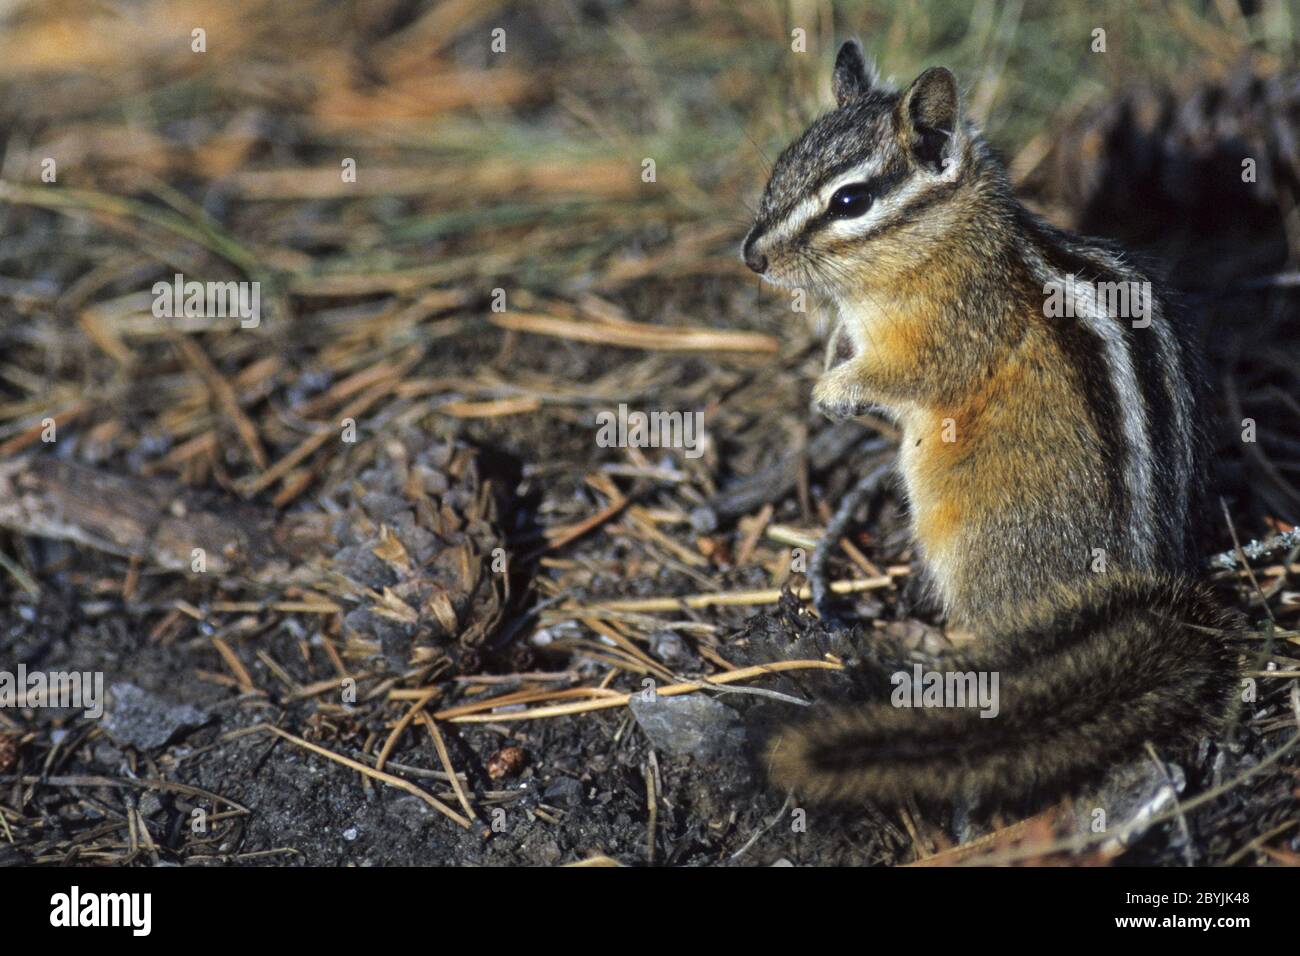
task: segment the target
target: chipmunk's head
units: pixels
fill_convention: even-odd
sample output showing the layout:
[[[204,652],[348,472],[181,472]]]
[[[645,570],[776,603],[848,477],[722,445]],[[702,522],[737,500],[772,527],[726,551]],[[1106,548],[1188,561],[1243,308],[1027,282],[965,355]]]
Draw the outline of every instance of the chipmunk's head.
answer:
[[[967,178],[971,136],[962,119],[954,74],[943,68],[926,69],[902,94],[880,83],[857,41],[847,41],[839,50],[831,82],[838,107],[817,120],[778,157],[742,251],[745,264],[768,280],[782,286],[811,286],[835,298],[847,298],[893,283],[908,270],[917,268],[939,249],[956,210],[945,208]]]

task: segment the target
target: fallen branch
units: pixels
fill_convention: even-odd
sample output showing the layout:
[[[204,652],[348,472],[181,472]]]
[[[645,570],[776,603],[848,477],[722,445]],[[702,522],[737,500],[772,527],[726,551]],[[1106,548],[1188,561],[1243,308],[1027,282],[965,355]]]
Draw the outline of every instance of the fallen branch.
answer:
[[[1300,547],[1300,529],[1294,529],[1276,535],[1263,541],[1253,540],[1241,547],[1240,554],[1251,561],[1279,551]],[[1235,548],[1214,555],[1205,562],[1208,567],[1217,570],[1232,570],[1239,566],[1239,551]]]

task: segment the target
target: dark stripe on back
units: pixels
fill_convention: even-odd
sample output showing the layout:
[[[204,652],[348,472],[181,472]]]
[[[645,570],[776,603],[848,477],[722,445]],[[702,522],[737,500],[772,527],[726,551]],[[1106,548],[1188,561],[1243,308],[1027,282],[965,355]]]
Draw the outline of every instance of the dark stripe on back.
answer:
[[[1155,546],[1157,550],[1181,537],[1182,508],[1179,502],[1175,463],[1185,437],[1176,433],[1173,403],[1166,377],[1167,368],[1175,374],[1174,388],[1182,387],[1180,364],[1176,355],[1164,356],[1157,323],[1166,321],[1152,283],[1152,317],[1147,328],[1133,329],[1134,314],[1127,317],[1106,314],[1120,331],[1132,362],[1140,396],[1144,407],[1147,440],[1151,448],[1152,464],[1151,512],[1154,520]],[[1027,216],[1026,228],[1036,229],[1045,258],[1053,269],[1075,275],[1078,280],[1096,284],[1141,282],[1150,280],[1139,272],[1121,273],[1085,254],[1067,247],[1066,242],[1079,243],[1077,239],[1055,230],[1047,233],[1043,226]],[[1098,251],[1119,255],[1120,251],[1097,242]],[[1132,313],[1134,301],[1131,295],[1129,305]],[[1098,304],[1105,305],[1099,295]]]
[[[1153,458],[1152,478],[1153,512],[1157,520],[1155,545],[1157,550],[1176,540],[1180,533],[1177,516],[1180,510],[1177,501],[1178,491],[1175,461],[1184,438],[1175,431],[1174,406],[1166,381],[1166,369],[1177,368],[1176,356],[1164,356],[1156,323],[1165,321],[1164,315],[1153,315],[1150,327],[1134,330],[1131,319],[1116,319],[1124,328],[1125,339],[1133,359],[1147,413],[1147,432]],[[1153,312],[1156,307],[1153,289]]]
[[[1128,449],[1121,424],[1122,420],[1118,390],[1112,378],[1103,340],[1078,317],[1050,318],[1043,316],[1045,324],[1076,378],[1095,433],[1100,444],[1108,496],[1107,505],[1122,527],[1133,518],[1126,481]],[[1055,241],[1026,213],[1018,212],[1025,232],[1039,254],[1052,269],[1065,275],[1076,274],[1081,264]],[[1037,285],[1032,292],[1033,297],[1043,299],[1042,287]],[[1029,263],[1024,262],[1025,276],[1032,276],[1033,271]]]

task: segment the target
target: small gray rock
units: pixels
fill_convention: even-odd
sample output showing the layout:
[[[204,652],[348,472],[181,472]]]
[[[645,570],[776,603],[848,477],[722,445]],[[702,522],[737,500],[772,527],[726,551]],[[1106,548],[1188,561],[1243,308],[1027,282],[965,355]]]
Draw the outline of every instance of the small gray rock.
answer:
[[[560,777],[548,785],[543,793],[543,801],[551,805],[559,807],[580,805],[582,801],[582,785],[580,781],[571,777]]]
[[[1083,835],[1093,832],[1094,822],[1103,818],[1095,816],[1097,809],[1104,811],[1105,829],[1113,832],[1118,846],[1131,846],[1150,826],[1149,819],[1171,808],[1186,786],[1186,774],[1178,764],[1166,763],[1161,768],[1145,757],[1140,756],[1111,768],[1099,783],[1076,799],[1076,832]],[[1184,840],[1176,831],[1170,845],[1179,846]]]
[[[93,750],[93,758],[96,764],[103,768],[107,768],[115,771],[124,758],[123,752],[106,741],[95,746]]]
[[[667,630],[660,630],[649,634],[649,649],[651,654],[660,660],[671,665],[676,665],[693,662],[694,655],[683,640],[677,633]]]
[[[138,812],[143,816],[147,818],[152,818],[163,810],[163,804],[158,794],[152,791],[146,791],[140,798],[137,808]]]
[[[535,851],[538,862],[543,865],[554,865],[562,859],[563,853],[557,842],[552,838],[544,838],[536,847]]]
[[[195,728],[208,722],[210,714],[190,705],[169,703],[133,684],[121,683],[111,686],[111,704],[105,716],[104,730],[118,745],[130,745],[142,751],[163,746],[183,730]]]
[[[739,750],[745,742],[745,730],[736,711],[718,700],[701,693],[672,697],[657,697],[652,701],[646,701],[638,694],[633,696],[629,705],[637,722],[655,748],[669,753],[690,755],[703,758],[716,757]]]

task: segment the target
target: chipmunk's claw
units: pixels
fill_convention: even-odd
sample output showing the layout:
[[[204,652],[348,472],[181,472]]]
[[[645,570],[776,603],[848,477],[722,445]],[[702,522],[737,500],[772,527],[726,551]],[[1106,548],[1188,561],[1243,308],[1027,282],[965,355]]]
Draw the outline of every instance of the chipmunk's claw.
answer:
[[[824,374],[814,386],[812,397],[814,406],[826,417],[834,421],[843,421],[863,415],[873,409],[876,405],[864,396],[860,384],[850,375],[845,374],[852,370],[847,362]]]
[[[867,412],[871,406],[867,403],[858,402],[842,399],[821,399],[815,401],[815,406],[822,415],[831,421],[840,422],[855,418]]]

